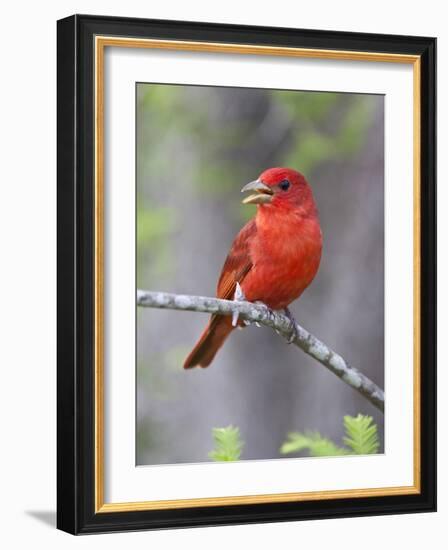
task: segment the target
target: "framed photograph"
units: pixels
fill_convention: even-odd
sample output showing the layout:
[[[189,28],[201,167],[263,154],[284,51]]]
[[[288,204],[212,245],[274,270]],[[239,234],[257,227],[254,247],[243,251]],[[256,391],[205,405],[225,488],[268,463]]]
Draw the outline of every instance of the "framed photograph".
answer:
[[[436,40],[431,38],[74,15],[58,23],[58,527],[72,534],[433,511],[436,505],[436,401],[435,68]]]

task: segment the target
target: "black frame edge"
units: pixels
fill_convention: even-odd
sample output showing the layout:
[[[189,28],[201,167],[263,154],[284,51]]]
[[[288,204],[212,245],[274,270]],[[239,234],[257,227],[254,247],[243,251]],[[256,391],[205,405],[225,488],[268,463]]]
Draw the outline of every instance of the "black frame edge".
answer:
[[[57,527],[72,534],[284,521],[436,511],[436,442],[435,435],[436,409],[435,395],[436,372],[436,223],[435,214],[436,180],[435,166],[436,138],[435,116],[436,110],[436,40],[432,38],[276,28],[79,15],[58,21],[58,156],[58,223],[58,402],[58,483]],[[422,290],[421,294],[422,378],[422,494],[313,502],[267,504],[134,512],[94,513],[94,410],[93,339],[94,303],[93,286],[94,262],[93,232],[94,226],[93,191],[94,141],[93,106],[93,38],[95,34],[259,44],[268,45],[389,52],[421,55],[422,65],[422,203]]]
[[[436,175],[436,155],[437,151],[436,140],[436,87],[437,39],[429,40],[426,48],[421,57],[421,243],[421,327],[421,446],[422,450],[421,475],[422,493],[427,500],[432,512],[437,510],[437,393],[436,389],[437,375],[437,258]]]
[[[75,261],[76,202],[75,198],[76,182],[77,116],[77,35],[77,16],[73,16],[57,22],[57,213],[57,439],[57,528],[73,534],[77,532],[77,482],[76,409],[76,327],[75,288],[76,268]]]

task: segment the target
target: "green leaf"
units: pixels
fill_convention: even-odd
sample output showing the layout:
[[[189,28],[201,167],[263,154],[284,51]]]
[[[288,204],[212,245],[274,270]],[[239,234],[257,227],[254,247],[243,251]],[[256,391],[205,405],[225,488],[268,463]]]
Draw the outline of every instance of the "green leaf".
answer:
[[[380,445],[377,432],[377,426],[373,421],[372,417],[359,414],[357,417],[348,416],[344,416],[344,425],[346,433],[346,437],[344,437],[344,444],[351,449],[354,454],[373,454],[377,452]]]
[[[373,454],[378,451],[380,444],[377,431],[377,427],[372,418],[358,413],[358,417],[344,416],[344,424],[346,435],[343,440],[347,448],[341,447],[337,445],[329,439],[321,436],[319,432],[315,431],[297,432],[292,432],[288,434],[288,438],[283,444],[280,449],[280,453],[285,454],[296,453],[305,450],[309,450],[309,455],[317,457],[360,454]]]
[[[240,436],[240,432],[238,427],[235,427],[231,426],[220,428],[213,428],[212,433],[215,447],[208,455],[213,461],[236,461],[240,459],[241,452],[244,444]]]
[[[333,442],[331,440],[321,436],[318,432],[307,432],[303,433],[297,432],[288,433],[288,440],[280,447],[280,453],[285,454],[296,453],[308,449],[310,456],[320,457],[327,456],[336,456],[348,454],[347,450],[338,446]]]

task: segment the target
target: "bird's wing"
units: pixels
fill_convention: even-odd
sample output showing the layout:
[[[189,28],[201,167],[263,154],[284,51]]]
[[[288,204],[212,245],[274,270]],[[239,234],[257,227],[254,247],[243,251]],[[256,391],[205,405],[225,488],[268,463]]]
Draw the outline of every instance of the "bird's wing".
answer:
[[[251,220],[243,227],[233,242],[231,249],[225,261],[217,286],[217,297],[223,299],[233,299],[235,293],[236,283],[241,283],[244,278],[253,266],[250,254],[250,245],[257,232],[255,221]]]
[[[252,262],[250,254],[251,243],[257,232],[256,223],[252,220],[243,227],[235,239],[222,269],[216,290],[217,298],[233,300],[235,295],[236,283],[241,283],[252,267]],[[212,314],[209,322],[196,345],[185,361],[184,368],[191,368],[197,365],[207,367],[234,327],[232,316],[224,316],[216,314]],[[244,322],[240,320],[237,325],[244,326]]]

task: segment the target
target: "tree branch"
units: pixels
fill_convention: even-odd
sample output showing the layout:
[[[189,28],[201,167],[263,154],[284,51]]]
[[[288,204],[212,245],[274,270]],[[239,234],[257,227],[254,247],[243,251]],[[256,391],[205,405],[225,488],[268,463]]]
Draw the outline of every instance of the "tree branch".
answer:
[[[195,296],[141,290],[137,290],[137,305],[145,307],[202,312],[223,315],[231,315],[237,311],[240,318],[253,323],[258,323],[274,329],[324,366],[350,386],[356,390],[378,409],[384,412],[384,391],[361,372],[348,364],[345,360],[317,338],[299,325],[293,322],[285,315],[271,310],[263,305],[244,301],[238,302],[209,297]]]

